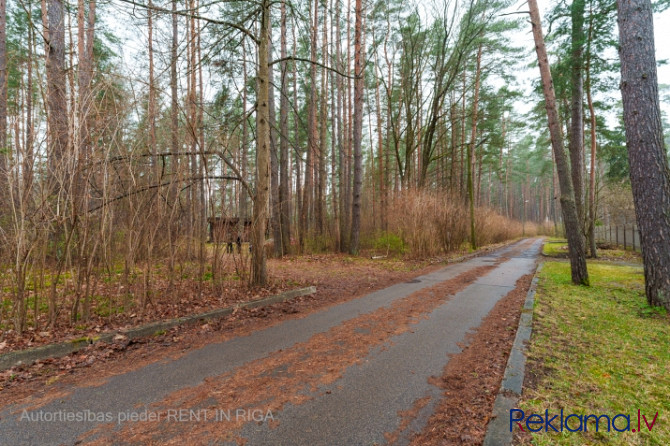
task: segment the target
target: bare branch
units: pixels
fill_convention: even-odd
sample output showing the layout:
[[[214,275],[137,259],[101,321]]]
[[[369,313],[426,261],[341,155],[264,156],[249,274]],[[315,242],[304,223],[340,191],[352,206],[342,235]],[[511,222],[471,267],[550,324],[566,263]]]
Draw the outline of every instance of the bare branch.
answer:
[[[309,59],[291,56],[282,58],[269,62],[269,66],[286,61],[296,61],[303,62],[315,65],[335,73],[343,77],[351,79],[356,79],[358,76],[346,74],[340,71],[335,68],[327,66],[317,61],[314,61]]]
[[[149,9],[167,14],[175,14],[181,16],[202,20],[209,23],[229,27],[237,30],[243,33],[258,45],[260,43],[258,38],[248,29],[238,24],[231,22],[210,18],[190,13],[185,10],[174,11],[153,5],[150,6],[145,4],[136,2],[133,0],[118,0],[118,1],[142,8]]]

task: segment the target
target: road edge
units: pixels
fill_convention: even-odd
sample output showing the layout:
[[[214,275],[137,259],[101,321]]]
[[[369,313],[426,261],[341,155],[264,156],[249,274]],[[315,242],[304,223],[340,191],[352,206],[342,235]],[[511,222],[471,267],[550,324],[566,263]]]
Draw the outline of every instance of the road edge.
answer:
[[[131,340],[151,336],[162,331],[178,326],[194,324],[203,321],[221,318],[233,313],[237,309],[262,307],[289,300],[298,297],[316,293],[316,286],[312,286],[285,292],[269,297],[237,304],[233,306],[221,308],[198,314],[163,321],[159,321],[132,328],[102,333],[94,337],[85,337],[80,339],[45,345],[29,349],[13,351],[0,355],[0,372],[21,365],[30,365],[36,361],[51,358],[59,358],[78,351],[98,342],[110,342],[119,336]]]
[[[519,321],[519,325],[505,370],[499,391],[494,403],[490,421],[487,426],[486,434],[484,439],[483,446],[505,446],[512,445],[513,439],[513,434],[509,427],[507,417],[511,409],[515,409],[521,395],[525,373],[526,355],[527,348],[532,332],[532,322],[536,290],[539,279],[538,275],[544,264],[541,260],[537,267],[526,297]]]

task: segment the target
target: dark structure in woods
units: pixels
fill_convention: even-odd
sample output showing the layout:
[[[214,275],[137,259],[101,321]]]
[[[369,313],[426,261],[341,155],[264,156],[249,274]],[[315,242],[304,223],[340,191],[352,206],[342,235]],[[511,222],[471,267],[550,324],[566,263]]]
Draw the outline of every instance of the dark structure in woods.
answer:
[[[209,242],[222,243],[230,243],[238,241],[237,240],[238,235],[242,242],[248,242],[250,239],[250,234],[252,223],[251,219],[246,219],[241,223],[238,217],[229,218],[225,217],[211,217],[208,219],[209,227]]]

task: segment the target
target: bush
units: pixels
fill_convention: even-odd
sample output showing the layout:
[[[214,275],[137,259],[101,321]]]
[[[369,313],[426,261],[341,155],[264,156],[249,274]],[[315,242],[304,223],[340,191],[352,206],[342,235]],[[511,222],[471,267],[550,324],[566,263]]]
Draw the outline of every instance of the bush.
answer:
[[[371,245],[373,249],[379,252],[385,252],[387,255],[392,254],[404,254],[406,251],[405,243],[400,235],[392,232],[384,231],[380,231],[371,241]]]
[[[393,200],[389,209],[387,234],[396,234],[402,239],[404,252],[413,257],[430,257],[462,249],[469,239],[470,227],[469,208],[458,198],[442,193],[416,190],[402,193]],[[498,243],[521,236],[523,232],[523,226],[521,222],[509,219],[489,209],[478,208],[475,215],[477,239],[477,245]],[[538,233],[538,225],[526,221],[525,232],[529,237]]]

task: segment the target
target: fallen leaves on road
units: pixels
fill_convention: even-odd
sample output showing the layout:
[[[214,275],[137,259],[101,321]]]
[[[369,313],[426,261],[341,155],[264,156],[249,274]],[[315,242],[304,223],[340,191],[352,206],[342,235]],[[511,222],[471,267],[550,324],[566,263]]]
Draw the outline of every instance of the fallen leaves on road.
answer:
[[[161,420],[167,420],[168,408],[207,408],[213,411],[217,409],[228,408],[277,412],[286,404],[299,405],[311,399],[322,386],[331,384],[340,378],[346,369],[364,359],[374,347],[385,344],[391,337],[406,332],[425,315],[498,265],[488,265],[471,269],[454,278],[417,291],[406,297],[397,300],[391,305],[346,321],[325,332],[314,335],[307,341],[249,363],[231,372],[208,379],[202,385],[177,391],[159,403],[153,405],[152,409],[161,414]],[[233,419],[216,423],[216,429],[209,423],[190,421],[180,423],[158,422],[127,425],[120,431],[109,432],[103,427],[90,432],[97,439],[91,444],[107,444],[109,434],[127,443],[140,444],[182,444],[190,438],[196,438],[202,444],[230,441],[246,420]],[[237,439],[239,444],[244,444],[244,439]]]
[[[444,375],[434,382],[444,389],[443,397],[424,429],[412,439],[411,446],[454,445],[482,445],[492,410],[494,401],[499,389],[513,341],[515,337],[522,306],[533,276],[529,274],[517,280],[516,287],[498,302],[473,335],[469,336],[469,342],[460,353],[451,357],[444,370]]]

